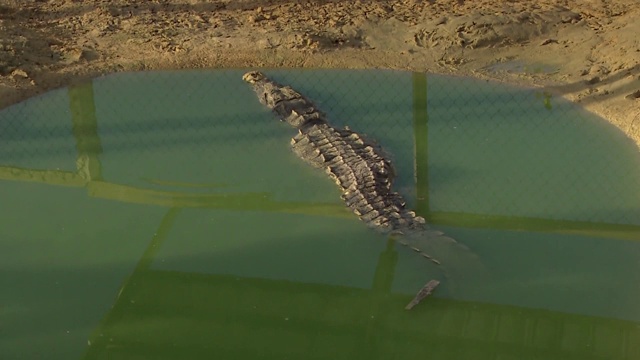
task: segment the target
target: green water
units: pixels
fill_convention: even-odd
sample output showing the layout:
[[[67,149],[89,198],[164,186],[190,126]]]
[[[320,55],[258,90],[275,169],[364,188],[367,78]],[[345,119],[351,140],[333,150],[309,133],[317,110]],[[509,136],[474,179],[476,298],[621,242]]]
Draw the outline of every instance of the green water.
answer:
[[[433,296],[410,312],[403,309],[418,289],[431,278],[441,278],[441,271],[415,254],[370,231],[344,209],[335,186],[324,173],[311,169],[287,149],[295,130],[277,121],[257,100],[237,70],[117,74],[39,96],[0,111],[0,359],[373,359],[405,358],[458,359],[640,359],[640,157],[637,148],[614,127],[560,99],[540,96],[536,90],[509,87],[477,80],[385,71],[265,71],[314,100],[336,125],[347,125],[377,141],[391,155],[398,172],[397,189],[438,228],[470,247],[487,268],[489,276],[479,283],[470,276],[441,284]]]

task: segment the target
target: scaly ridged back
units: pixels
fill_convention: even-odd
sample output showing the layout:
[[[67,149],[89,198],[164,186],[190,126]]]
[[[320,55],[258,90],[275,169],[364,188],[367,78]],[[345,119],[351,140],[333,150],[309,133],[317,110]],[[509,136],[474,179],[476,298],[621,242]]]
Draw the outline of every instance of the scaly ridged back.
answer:
[[[300,157],[315,167],[323,168],[341,189],[344,202],[357,216],[369,226],[379,231],[402,233],[406,231],[416,230],[455,243],[452,239],[443,236],[439,233],[426,230],[425,219],[405,208],[405,202],[400,194],[392,190],[393,179],[395,175],[391,162],[383,156],[382,151],[374,144],[348,128],[341,129],[330,126],[323,113],[316,109],[314,104],[292,88],[278,84],[270,80],[262,72],[253,71],[244,75],[242,79],[251,84],[261,103],[267,106],[282,120],[297,128],[299,133],[291,140],[292,150]],[[401,238],[396,238],[400,243],[410,247],[432,261],[439,263],[425,252]]]

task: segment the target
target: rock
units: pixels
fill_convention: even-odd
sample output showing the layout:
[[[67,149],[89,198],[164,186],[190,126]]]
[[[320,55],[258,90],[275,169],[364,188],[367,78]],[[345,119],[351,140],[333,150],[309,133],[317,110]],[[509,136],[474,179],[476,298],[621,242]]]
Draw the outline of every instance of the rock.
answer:
[[[625,99],[631,100],[635,100],[640,99],[640,90],[636,90],[636,91],[625,96]]]
[[[15,68],[11,73],[11,77],[15,79],[17,77],[26,79],[30,77],[29,76],[25,70],[19,68]]]
[[[589,84],[592,85],[597,83],[601,81],[600,77],[596,76],[586,81],[588,85]]]
[[[256,46],[261,49],[270,49],[274,47],[271,43],[269,39],[264,38],[262,39],[261,39],[256,42]]]
[[[90,49],[83,49],[81,53],[81,54],[80,58],[86,60],[86,61],[90,61],[98,59],[100,57],[99,53],[94,50]]]

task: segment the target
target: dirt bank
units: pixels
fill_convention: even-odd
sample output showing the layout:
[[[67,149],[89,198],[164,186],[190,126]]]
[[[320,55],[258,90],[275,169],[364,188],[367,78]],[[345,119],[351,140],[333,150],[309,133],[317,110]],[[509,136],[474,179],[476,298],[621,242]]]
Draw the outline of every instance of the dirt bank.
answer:
[[[637,0],[474,1],[454,0],[357,1],[337,0],[332,1],[238,0],[216,1],[181,0],[87,1],[61,0],[4,0],[0,5],[0,108],[38,93],[82,79],[116,71],[199,67],[272,67],[391,68],[476,76],[514,83],[541,86],[553,93],[565,96],[607,119],[640,144],[640,36],[640,7]]]

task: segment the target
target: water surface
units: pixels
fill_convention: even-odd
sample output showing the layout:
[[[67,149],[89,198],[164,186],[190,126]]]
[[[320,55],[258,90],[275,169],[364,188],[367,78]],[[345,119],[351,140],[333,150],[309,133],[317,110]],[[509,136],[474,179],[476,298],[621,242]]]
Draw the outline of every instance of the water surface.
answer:
[[[479,284],[466,277],[443,283],[433,296],[409,313],[402,308],[425,282],[443,273],[422,258],[372,232],[344,209],[337,189],[325,174],[310,168],[287,149],[295,130],[273,118],[241,79],[244,70],[124,73],[98,78],[89,83],[53,91],[0,111],[0,287],[0,352],[9,359],[196,358],[381,358],[458,358],[633,359],[640,357],[640,234],[640,159],[636,146],[610,124],[560,99],[540,97],[538,91],[473,80],[389,71],[264,71],[312,99],[338,127],[346,125],[378,142],[392,158],[398,171],[397,189],[439,229],[472,248],[491,274]]]

